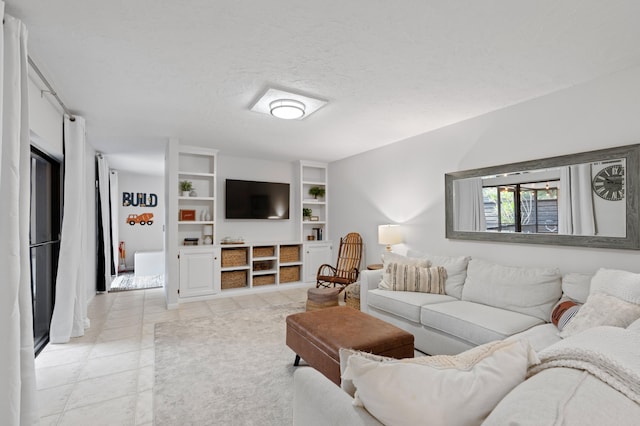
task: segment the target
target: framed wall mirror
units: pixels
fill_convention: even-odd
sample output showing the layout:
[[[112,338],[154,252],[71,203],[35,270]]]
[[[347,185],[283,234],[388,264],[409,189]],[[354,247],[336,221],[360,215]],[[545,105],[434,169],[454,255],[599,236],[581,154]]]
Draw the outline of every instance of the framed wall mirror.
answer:
[[[640,186],[640,144],[626,146],[445,174],[446,238],[506,242],[624,249],[640,249],[639,216],[638,205]]]

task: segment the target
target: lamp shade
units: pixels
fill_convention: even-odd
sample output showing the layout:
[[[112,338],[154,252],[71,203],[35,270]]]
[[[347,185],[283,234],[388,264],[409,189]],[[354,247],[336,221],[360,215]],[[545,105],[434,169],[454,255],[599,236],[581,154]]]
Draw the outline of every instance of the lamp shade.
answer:
[[[396,225],[389,224],[387,225],[380,225],[378,228],[378,240],[379,244],[386,244],[389,251],[391,245],[398,244],[402,242],[402,236],[400,226]]]

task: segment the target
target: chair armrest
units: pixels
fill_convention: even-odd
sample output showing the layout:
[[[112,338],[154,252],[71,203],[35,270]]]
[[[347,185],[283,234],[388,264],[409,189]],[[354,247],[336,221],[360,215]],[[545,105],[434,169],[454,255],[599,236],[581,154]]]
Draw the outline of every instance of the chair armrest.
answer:
[[[318,269],[317,276],[323,275],[326,276],[330,275],[332,276],[336,275],[337,269],[331,265],[327,264],[321,264]],[[324,272],[325,269],[328,269],[330,273]]]
[[[360,274],[360,310],[363,312],[368,312],[368,300],[367,295],[369,290],[377,288],[382,278],[383,270],[363,270]]]

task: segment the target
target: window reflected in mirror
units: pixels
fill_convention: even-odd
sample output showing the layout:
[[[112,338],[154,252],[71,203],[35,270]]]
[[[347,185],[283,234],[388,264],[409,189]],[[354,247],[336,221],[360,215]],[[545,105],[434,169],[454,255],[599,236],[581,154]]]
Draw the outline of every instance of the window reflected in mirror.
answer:
[[[451,173],[445,174],[446,192],[446,230],[448,238],[572,245],[589,244],[593,246],[617,248],[640,248],[640,236],[638,221],[638,164],[640,160],[640,144],[614,148]]]

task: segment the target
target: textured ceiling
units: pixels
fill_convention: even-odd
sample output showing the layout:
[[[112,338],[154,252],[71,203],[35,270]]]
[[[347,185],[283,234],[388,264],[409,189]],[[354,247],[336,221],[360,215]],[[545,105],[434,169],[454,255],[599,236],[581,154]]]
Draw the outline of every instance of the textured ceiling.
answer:
[[[23,20],[29,29],[29,53],[72,111],[87,118],[88,138],[92,145],[115,159],[129,157],[160,158],[167,138],[176,137],[187,143],[214,147],[229,155],[288,160],[299,159],[336,160],[640,64],[640,3],[636,0],[608,2],[597,0],[476,1],[400,1],[363,0],[307,2],[292,0],[249,1],[173,0],[100,1],[92,0],[5,0],[7,12]],[[268,86],[329,100],[327,105],[305,120],[280,120],[248,110]]]

